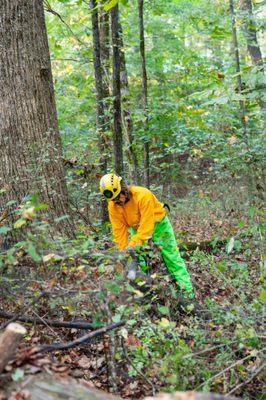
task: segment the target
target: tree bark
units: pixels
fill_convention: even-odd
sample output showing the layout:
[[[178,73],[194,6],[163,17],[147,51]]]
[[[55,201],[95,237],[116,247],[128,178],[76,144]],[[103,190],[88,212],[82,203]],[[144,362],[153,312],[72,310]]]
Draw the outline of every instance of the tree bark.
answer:
[[[111,89],[110,85],[111,81],[110,74],[110,13],[105,11],[101,8],[99,9],[100,17],[99,15],[100,25],[100,45],[101,61],[103,72],[103,94],[105,99],[108,99],[111,95]],[[110,107],[107,100],[105,103],[105,107],[108,115]],[[110,126],[110,118],[108,118],[108,129]],[[107,114],[106,117],[107,119]]]
[[[42,0],[21,0],[18,5],[18,0],[2,0],[0,6],[0,85],[1,89],[0,110],[0,185],[3,190],[0,200],[0,210],[7,209],[6,204],[11,201],[19,205],[24,197],[37,193],[41,201],[49,205],[48,213],[52,222],[57,217],[70,214],[62,157],[62,149],[59,133],[52,77],[51,67]],[[56,227],[73,237],[73,224],[71,218],[67,218]]]
[[[252,62],[253,65],[261,65],[263,69],[263,60],[262,55],[258,41],[257,36],[256,22],[253,14],[253,10],[252,1],[250,0],[241,0],[241,8],[244,10],[245,14],[244,18],[247,44],[248,51],[250,55]]]
[[[263,81],[264,73],[264,65],[262,55],[258,41],[257,36],[256,21],[253,14],[252,0],[241,0],[241,7],[244,12],[244,32],[247,42],[247,48],[253,65],[258,67],[258,71],[262,73],[258,75],[261,82],[257,82],[255,89],[259,91],[261,95],[259,95],[258,103],[259,103],[261,109],[265,111],[266,105],[264,99],[263,101],[263,96],[265,92],[265,85],[262,81]]]
[[[100,158],[100,170],[103,175],[107,173],[107,151],[105,143],[106,142],[105,137],[106,123],[104,101],[105,96],[103,82],[103,70],[101,60],[101,47],[100,38],[99,21],[97,4],[96,0],[90,0],[90,5],[92,13],[92,20],[93,42],[93,51],[94,73],[95,77],[96,97],[96,119],[98,139],[99,150]],[[104,200],[101,204],[101,218],[103,222],[108,221],[108,213],[106,203]]]
[[[30,399],[33,400],[45,399],[49,397],[50,400],[57,400],[63,398],[77,400],[81,399],[92,400],[123,400],[120,396],[115,396],[100,390],[86,386],[82,382],[78,382],[74,379],[70,377],[65,377],[63,378],[59,376],[56,377],[43,373],[31,377],[31,379],[28,378],[27,381],[22,383],[22,387],[28,391],[30,395]],[[184,392],[177,392],[173,394],[162,393],[154,397],[145,397],[145,400],[237,400],[237,398],[231,396],[227,397],[223,395],[206,393]],[[7,394],[10,395],[13,389],[13,395],[19,394],[21,390],[16,383],[11,384]]]
[[[127,154],[129,162],[129,172],[131,180],[139,184],[140,184],[139,168],[138,163],[138,159],[136,153],[134,149],[133,126],[133,121],[131,115],[130,109],[129,92],[129,87],[125,55],[123,40],[123,32],[121,23],[119,23],[119,33],[120,45],[119,47],[120,51],[121,73],[121,87],[122,103],[121,101],[122,109],[122,117],[124,129],[126,134],[127,144]]]
[[[173,394],[168,394],[164,393],[154,397],[147,397],[143,400],[236,400],[238,399],[234,397],[211,393],[199,393],[191,391],[187,392],[176,392]]]
[[[121,109],[121,92],[120,69],[120,63],[119,40],[119,10],[118,4],[111,9],[111,20],[112,38],[113,60],[113,99],[113,136],[114,146],[115,166],[115,170],[118,175],[123,175],[124,170],[123,167],[123,143],[122,132]]]
[[[230,16],[231,20],[232,32],[233,45],[235,58],[236,68],[237,78],[237,82],[238,92],[240,96],[242,91],[243,85],[241,76],[240,59],[239,52],[237,35],[236,26],[235,12],[234,5],[234,0],[229,0]],[[240,112],[240,116],[243,132],[246,135],[247,132],[246,127],[245,115],[246,116],[245,104],[243,100],[239,100]]]
[[[7,364],[12,358],[13,357],[18,346],[23,337],[26,333],[26,329],[22,326],[16,323],[10,323],[0,337],[0,373],[1,373]]]
[[[72,321],[74,322],[68,321],[50,320],[48,319],[35,317],[24,315],[19,315],[6,312],[2,310],[0,310],[0,318],[4,318],[11,319],[16,318],[16,320],[28,323],[32,323],[42,325],[56,327],[72,328],[79,329],[83,329],[92,330],[94,327],[92,323],[89,323],[85,321]]]
[[[144,114],[144,131],[146,136],[144,144],[144,175],[145,183],[148,188],[150,187],[150,165],[149,144],[148,129],[149,131],[148,122],[148,101],[147,78],[146,66],[145,49],[144,27],[143,8],[143,0],[138,0],[138,8],[139,24],[140,46],[141,69],[142,75],[142,98]]]

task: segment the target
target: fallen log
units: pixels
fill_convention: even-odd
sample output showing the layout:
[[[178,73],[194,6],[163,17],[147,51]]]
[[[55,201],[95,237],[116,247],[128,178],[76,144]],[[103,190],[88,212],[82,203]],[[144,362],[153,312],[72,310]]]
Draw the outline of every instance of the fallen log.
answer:
[[[40,319],[36,317],[32,317],[23,315],[19,316],[15,314],[5,312],[1,310],[0,311],[0,318],[3,318],[12,319],[16,316],[16,320],[23,322],[29,323],[33,323],[43,325],[48,325],[54,327],[63,327],[67,328],[84,329],[93,330],[94,328],[93,324],[85,322],[79,322],[63,321],[44,319],[42,318]]]
[[[6,391],[6,393],[9,397],[12,389],[12,398],[21,398],[24,391],[33,400],[47,399],[52,400],[66,399],[77,400],[83,399],[90,400],[122,400],[122,398],[103,392],[92,387],[88,387],[89,385],[94,386],[89,382],[78,382],[72,378],[69,377],[65,378],[55,377],[45,374],[40,374],[40,375],[29,377],[26,381],[19,385],[20,389],[13,383]],[[177,392],[173,394],[160,394],[154,397],[147,397],[143,400],[238,400],[234,397],[226,397],[222,395],[206,393],[186,392]]]
[[[22,389],[18,389],[17,385],[11,385],[6,391],[8,398],[11,394],[13,399],[18,398],[23,398],[25,392],[31,400],[38,400],[42,399],[57,400],[63,399],[68,400],[78,400],[82,399],[91,400],[123,400],[119,397],[116,397],[103,391],[95,389],[91,383],[92,387],[88,387],[89,383],[85,386],[85,384],[79,383],[74,379],[69,377],[64,379],[45,374],[39,374],[41,375],[31,377],[21,384]],[[10,389],[14,389],[11,392]]]
[[[143,400],[237,400],[237,398],[235,397],[228,396],[212,393],[203,393],[191,391],[187,392],[176,392],[173,394],[166,394],[162,393],[157,396],[153,397],[147,397]]]
[[[7,364],[12,358],[14,355],[19,343],[27,331],[24,327],[16,323],[12,323],[7,326],[5,330],[0,336],[0,373],[1,373]]]

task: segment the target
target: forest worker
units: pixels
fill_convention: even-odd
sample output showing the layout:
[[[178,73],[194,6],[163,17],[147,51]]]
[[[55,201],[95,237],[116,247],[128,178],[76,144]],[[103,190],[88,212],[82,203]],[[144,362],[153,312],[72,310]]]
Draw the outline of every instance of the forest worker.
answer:
[[[127,186],[120,176],[111,173],[103,176],[100,181],[100,191],[108,201],[108,210],[113,232],[114,239],[120,251],[124,252],[125,255],[137,252],[150,238],[157,245],[169,272],[176,282],[183,296],[189,299],[194,299],[194,294],[192,284],[184,261],[181,257],[177,246],[172,226],[167,215],[163,205],[149,189],[138,186]]]

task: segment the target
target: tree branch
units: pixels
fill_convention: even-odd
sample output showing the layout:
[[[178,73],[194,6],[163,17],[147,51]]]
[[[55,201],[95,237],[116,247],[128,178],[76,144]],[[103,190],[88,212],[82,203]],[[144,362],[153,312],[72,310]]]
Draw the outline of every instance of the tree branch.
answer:
[[[60,350],[64,350],[72,348],[77,347],[83,344],[87,344],[93,337],[100,336],[111,330],[115,329],[122,326],[127,322],[124,321],[120,321],[120,322],[109,325],[106,326],[98,329],[71,342],[69,342],[65,344],[54,344],[38,346],[32,349],[31,355],[32,354],[56,351]]]
[[[249,383],[265,368],[266,364],[266,363],[263,363],[252,375],[249,379],[236,386],[230,391],[227,393],[225,397],[227,397],[232,394],[236,392],[236,391],[244,386],[245,386]]]
[[[16,320],[24,322],[33,323],[44,325],[48,325],[54,327],[76,328],[77,329],[87,329],[91,330],[94,328],[93,324],[85,322],[78,322],[62,321],[45,319],[41,319],[23,315],[16,315],[9,313],[5,312],[2,310],[0,310],[0,318],[14,319],[14,316]],[[10,322],[9,320],[8,323]]]
[[[152,387],[152,393],[154,397],[156,393],[156,389],[154,385],[149,378],[138,369],[136,368],[130,359],[127,353],[126,348],[124,343],[124,339],[125,338],[121,337],[121,344],[125,358],[132,367],[137,373],[139,375]]]

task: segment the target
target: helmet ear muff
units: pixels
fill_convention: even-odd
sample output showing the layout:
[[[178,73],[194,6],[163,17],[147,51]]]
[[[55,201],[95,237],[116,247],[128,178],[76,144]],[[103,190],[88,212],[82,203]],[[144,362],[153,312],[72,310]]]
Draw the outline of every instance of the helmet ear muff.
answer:
[[[121,182],[122,178],[114,174],[106,174],[101,178],[100,183],[100,191],[108,201],[115,199],[120,193],[121,191]]]

